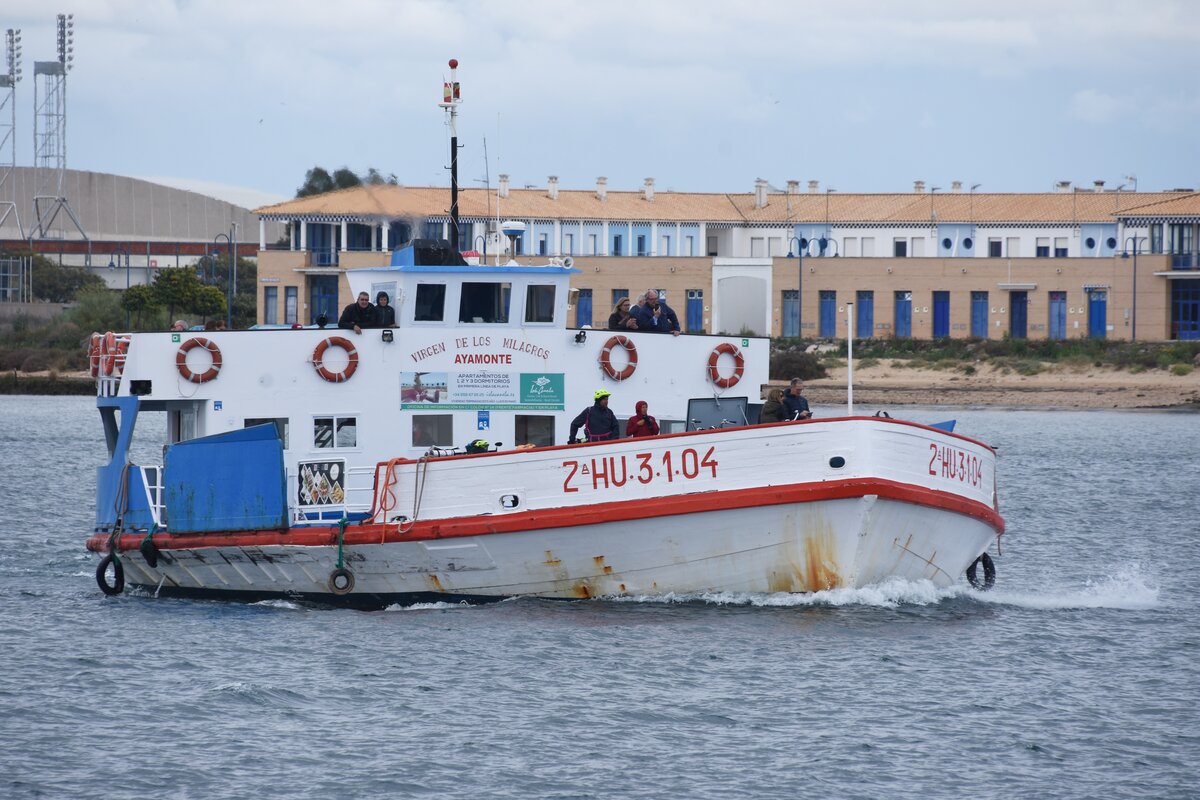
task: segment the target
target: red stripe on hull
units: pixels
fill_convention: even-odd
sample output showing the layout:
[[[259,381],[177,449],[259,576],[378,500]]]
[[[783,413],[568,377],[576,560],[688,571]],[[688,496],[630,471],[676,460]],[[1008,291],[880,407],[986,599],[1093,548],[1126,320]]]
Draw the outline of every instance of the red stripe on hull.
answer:
[[[1002,534],[1006,523],[993,508],[953,494],[882,479],[853,479],[841,481],[701,493],[687,495],[554,508],[508,514],[419,521],[402,534],[395,523],[347,526],[343,541],[346,546],[478,536],[569,527],[762,506],[857,498],[867,495],[944,510],[981,520]],[[337,526],[327,527],[197,534],[154,533],[153,542],[161,550],[215,547],[332,546],[337,544]],[[109,546],[109,534],[96,533],[87,542],[87,550],[105,553]],[[142,533],[121,535],[119,550],[137,549],[146,536]]]

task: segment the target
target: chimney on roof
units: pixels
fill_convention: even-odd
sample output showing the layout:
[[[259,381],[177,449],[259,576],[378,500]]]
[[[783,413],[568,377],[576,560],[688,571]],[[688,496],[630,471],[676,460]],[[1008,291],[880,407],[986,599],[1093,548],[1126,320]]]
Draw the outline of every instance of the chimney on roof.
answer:
[[[557,200],[558,196],[558,177],[553,175],[548,176],[548,187],[547,192],[550,199]]]
[[[598,177],[596,183],[596,196],[602,202],[606,200],[607,188],[607,177]]]
[[[755,208],[761,209],[767,205],[767,192],[768,182],[764,179],[758,178],[755,182]]]
[[[1065,193],[1071,191],[1071,181],[1064,180],[1056,182],[1056,191]]]
[[[952,182],[951,192],[956,193],[961,193],[962,189],[962,182],[957,180]]]
[[[655,182],[653,177],[647,177],[644,182],[644,199],[648,201],[654,201],[654,184]]]
[[[498,196],[501,198],[507,198],[509,195],[509,174],[498,174]]]
[[[915,193],[919,194],[924,193],[925,189],[925,182],[922,180],[915,180],[913,189]]]
[[[799,188],[799,180],[787,180],[787,193],[789,196],[798,194]]]
[[[813,194],[817,194],[819,191],[819,180],[808,180],[808,193]]]
[[[1094,186],[1094,191],[1101,194],[1104,190],[1105,181],[1101,180],[1096,180],[1093,182]]]

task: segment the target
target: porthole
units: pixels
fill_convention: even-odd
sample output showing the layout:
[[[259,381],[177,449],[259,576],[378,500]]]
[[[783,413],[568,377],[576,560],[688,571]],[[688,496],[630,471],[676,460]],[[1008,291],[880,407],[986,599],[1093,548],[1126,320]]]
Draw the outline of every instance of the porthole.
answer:
[[[1096,241],[1094,237],[1088,237],[1085,241],[1086,248],[1090,250],[1095,248],[1096,244]]]
[[[969,236],[963,240],[962,245],[965,250],[971,250],[973,245],[973,240]]]
[[[834,469],[840,469],[845,466],[846,461],[845,461],[844,457],[839,456],[835,456],[829,459],[829,463],[830,467]]]
[[[952,241],[948,237],[943,239],[941,243],[943,249],[948,250],[952,249]]]
[[[1115,237],[1108,237],[1106,240],[1106,246],[1110,249],[1115,249],[1117,243]]]

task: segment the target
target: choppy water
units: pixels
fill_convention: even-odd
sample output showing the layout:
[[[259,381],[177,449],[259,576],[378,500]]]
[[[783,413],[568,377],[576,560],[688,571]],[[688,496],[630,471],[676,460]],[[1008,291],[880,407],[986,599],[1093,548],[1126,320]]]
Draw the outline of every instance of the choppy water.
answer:
[[[1197,619],[1200,415],[1179,413],[912,409],[906,416],[928,422],[956,415],[962,432],[1000,446],[1002,507],[1009,524],[996,590],[988,594],[905,583],[811,595],[721,596],[614,602],[511,601],[482,607],[432,605],[370,613],[300,608],[284,601],[251,605],[101,596],[93,580],[94,559],[81,547],[92,520],[93,469],[104,455],[99,419],[89,398],[0,398],[0,508],[0,675],[0,797],[135,798],[438,798],[1127,797],[1200,797],[1200,624]]]

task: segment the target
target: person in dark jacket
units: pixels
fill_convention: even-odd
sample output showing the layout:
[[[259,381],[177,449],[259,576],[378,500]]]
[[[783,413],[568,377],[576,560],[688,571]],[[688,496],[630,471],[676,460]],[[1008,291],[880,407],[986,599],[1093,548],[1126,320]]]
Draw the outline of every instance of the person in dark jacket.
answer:
[[[759,424],[765,424],[785,421],[790,418],[782,402],[783,391],[777,388],[772,388],[768,393],[767,398],[762,407],[760,414]]]
[[[587,441],[594,441],[615,440],[621,438],[617,420],[614,414],[608,407],[610,393],[602,389],[594,392],[594,404],[583,411],[571,422],[568,444],[575,443],[577,433],[582,426]]]
[[[676,313],[666,303],[660,302],[657,290],[651,289],[644,294],[642,303],[630,310],[637,321],[639,331],[667,333],[678,336],[681,330]]]
[[[802,396],[803,384],[801,378],[792,378],[788,391],[783,397],[782,401],[786,412],[786,420],[804,420],[813,417],[807,399]]]
[[[637,402],[635,408],[635,414],[628,419],[625,434],[627,438],[654,436],[659,435],[660,427],[655,417],[648,414],[648,403],[643,400]]]
[[[338,323],[340,329],[352,330],[357,334],[361,334],[363,328],[373,327],[375,323],[375,313],[367,292],[360,292],[356,302],[349,305],[344,309]]]
[[[638,326],[637,322],[631,312],[630,305],[630,301],[628,297],[623,297],[614,305],[613,312],[609,317],[608,326],[608,330],[637,330]]]
[[[386,328],[395,326],[395,309],[390,304],[390,299],[388,294],[381,290],[377,295],[375,310],[375,322],[374,327]]]

